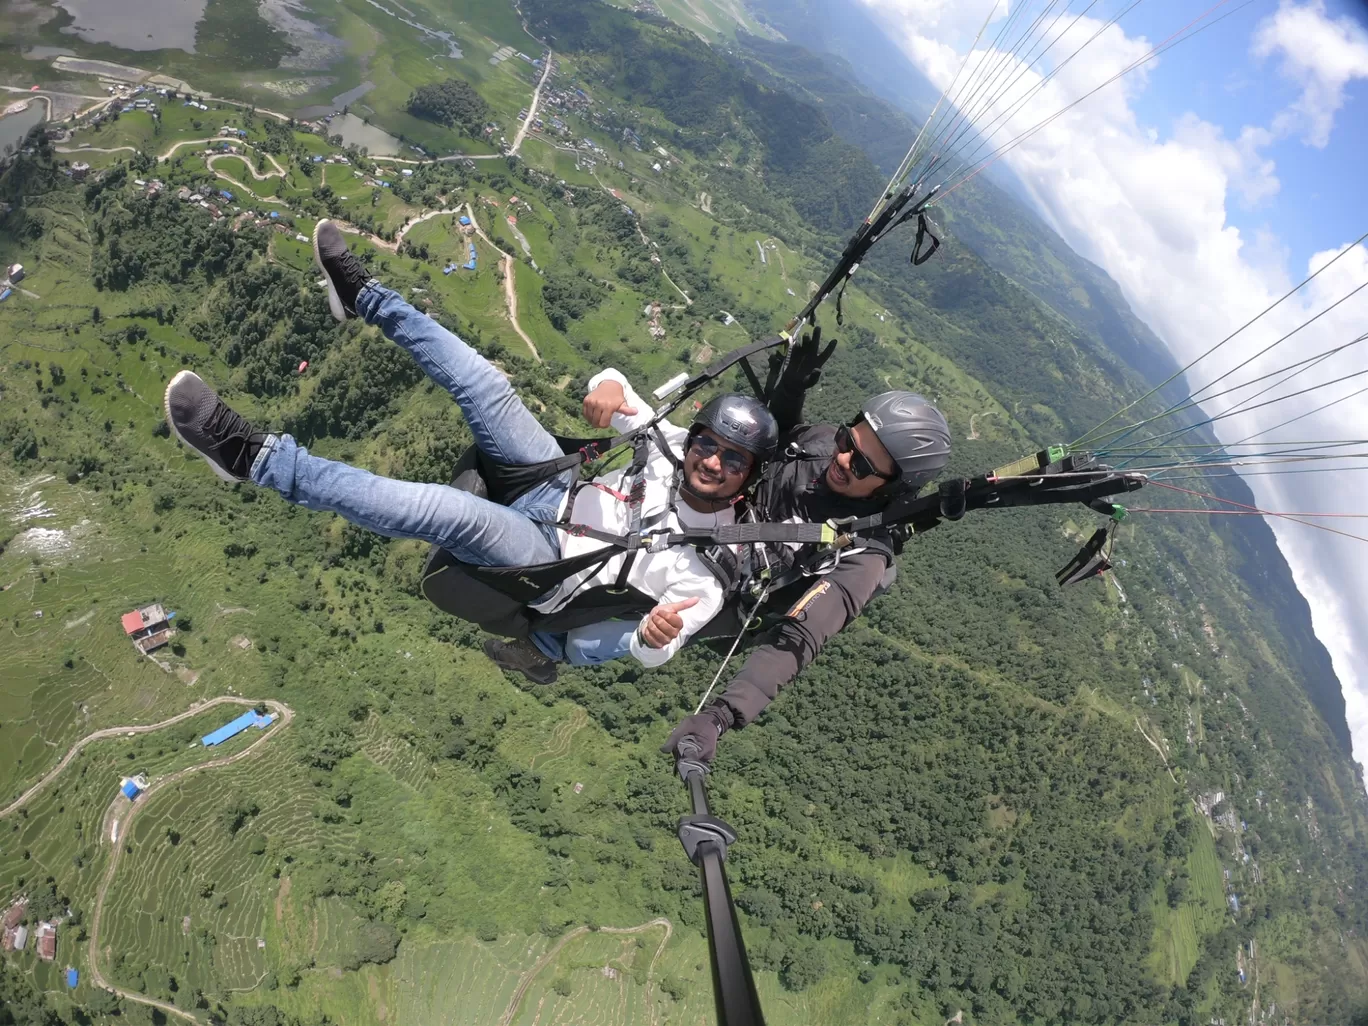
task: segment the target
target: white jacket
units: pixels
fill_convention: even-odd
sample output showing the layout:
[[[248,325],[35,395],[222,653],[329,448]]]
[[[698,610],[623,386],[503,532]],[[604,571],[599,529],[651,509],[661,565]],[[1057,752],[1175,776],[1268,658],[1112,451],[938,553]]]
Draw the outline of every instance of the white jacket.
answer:
[[[696,605],[678,612],[684,624],[679,636],[663,648],[648,647],[634,633],[630,653],[647,668],[662,665],[674,656],[687,640],[718,613],[726,600],[720,583],[692,546],[678,546],[656,552],[638,551],[626,583],[663,604],[698,598]],[[588,486],[578,488],[569,521],[619,535],[629,532],[631,518],[627,503],[599,488]],[[652,440],[644,475],[643,524],[670,509],[674,497],[670,491],[675,467]],[[576,595],[591,588],[614,585],[626,555],[620,552],[596,571],[591,568],[564,580],[549,598],[532,605],[547,614],[563,608]],[[654,414],[621,373],[609,367],[589,381],[590,390],[607,379],[622,384],[627,404],[639,411],[630,417],[615,412],[611,425],[620,435],[649,423]],[[736,521],[733,507],[713,513],[699,513],[680,501],[655,527],[670,530],[728,525]],[[564,559],[607,548],[603,542],[562,532],[561,554]],[[688,431],[663,420],[657,425],[677,458],[681,460]],[[594,479],[599,483],[620,493],[625,468]]]

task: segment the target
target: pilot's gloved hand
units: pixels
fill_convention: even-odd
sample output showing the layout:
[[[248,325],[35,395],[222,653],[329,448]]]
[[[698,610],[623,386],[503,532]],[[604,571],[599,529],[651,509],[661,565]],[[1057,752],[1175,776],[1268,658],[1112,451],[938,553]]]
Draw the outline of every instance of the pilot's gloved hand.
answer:
[[[722,706],[714,705],[682,720],[676,727],[660,750],[664,754],[673,755],[678,759],[682,756],[707,765],[715,757],[718,739],[731,725],[731,711]],[[693,742],[692,748],[682,754],[679,747],[687,738]]]
[[[788,373],[796,383],[805,389],[813,388],[820,379],[822,368],[832,354],[837,344],[837,339],[832,339],[825,348],[821,348],[822,328],[819,325],[803,336],[794,348],[790,358]]]

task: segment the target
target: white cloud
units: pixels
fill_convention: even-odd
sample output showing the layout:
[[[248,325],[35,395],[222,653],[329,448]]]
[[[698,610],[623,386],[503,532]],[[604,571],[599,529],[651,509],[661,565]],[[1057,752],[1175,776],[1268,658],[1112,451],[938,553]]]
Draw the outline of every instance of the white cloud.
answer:
[[[1041,129],[1004,157],[1059,234],[1114,277],[1135,309],[1157,332],[1185,364],[1279,297],[1308,272],[1287,270],[1284,244],[1266,229],[1248,237],[1227,221],[1233,198],[1248,204],[1274,201],[1279,192],[1275,166],[1262,152],[1278,137],[1302,130],[1311,144],[1324,145],[1351,79],[1367,73],[1368,42],[1353,23],[1327,19],[1320,0],[1298,5],[1286,3],[1256,31],[1255,54],[1280,57],[1280,70],[1301,89],[1298,102],[1271,126],[1247,126],[1234,138],[1193,111],[1179,114],[1170,125],[1142,125],[1130,105],[1150,74],[1163,74],[1153,63],[1098,93]],[[1330,652],[1343,687],[1358,758],[1368,761],[1368,668],[1368,545],[1276,519],[1270,523],[1311,610],[1316,633]],[[1014,138],[1147,53],[1152,43],[1085,17],[1055,50],[1066,54],[1095,32],[1097,36],[1057,77],[1041,85],[1042,67],[1022,71],[1015,98],[1040,87],[1009,119],[995,144]],[[1210,381],[1368,278],[1368,252],[1360,247],[1191,374],[1191,384]],[[965,32],[962,19],[948,31],[944,5],[898,0],[863,0],[932,83],[944,89],[959,66],[953,41]],[[1301,474],[1248,476],[1261,507],[1281,511],[1351,511],[1368,475]],[[1230,379],[1233,383],[1274,369],[1353,338],[1368,321],[1367,290]],[[1267,435],[1270,440],[1368,438],[1368,402],[1361,397]],[[1227,419],[1215,425],[1224,442],[1234,442],[1367,384],[1366,378]],[[1309,384],[1368,367],[1368,343],[1328,360],[1299,379]],[[1357,534],[1368,534],[1368,520],[1325,522]],[[1209,413],[1221,412],[1248,392],[1206,405]],[[1324,265],[1332,253],[1313,257],[1311,269]],[[930,6],[936,19],[917,19]],[[1010,96],[996,110],[1010,110]]]
[[[1283,1],[1278,11],[1260,24],[1253,41],[1252,53],[1259,58],[1281,57],[1280,69],[1283,75],[1298,84],[1302,91],[1299,99],[1276,119],[1273,128],[1280,135],[1300,131],[1307,143],[1322,149],[1328,143],[1335,114],[1344,106],[1346,86],[1353,80],[1368,77],[1368,31],[1349,17],[1327,18],[1323,0],[1300,4]]]

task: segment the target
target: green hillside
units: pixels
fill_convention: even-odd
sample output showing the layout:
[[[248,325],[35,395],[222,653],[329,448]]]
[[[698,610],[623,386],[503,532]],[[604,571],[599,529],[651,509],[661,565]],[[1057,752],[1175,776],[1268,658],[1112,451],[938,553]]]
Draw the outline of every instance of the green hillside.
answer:
[[[656,1024],[711,1022],[712,999],[696,874],[673,835],[688,798],[657,746],[710,680],[721,654],[699,646],[651,673],[627,663],[564,672],[550,689],[514,683],[483,657],[480,634],[417,598],[422,546],[375,537],[247,486],[226,487],[167,434],[159,404],[167,379],[192,366],[243,411],[324,454],[407,480],[444,480],[470,437],[451,401],[374,329],[331,321],[305,238],[322,215],[355,228],[355,248],[384,280],[499,363],[549,427],[572,428],[588,375],[611,363],[644,387],[772,330],[792,315],[882,183],[876,160],[818,95],[871,104],[837,74],[800,92],[766,64],[738,65],[683,27],[588,0],[525,0],[519,12],[497,4],[412,6],[410,21],[452,32],[467,56],[433,59],[434,38],[359,1],[311,17],[344,45],[299,105],[366,79],[373,123],[452,161],[388,161],[251,106],[289,75],[254,4],[210,4],[259,37],[239,57],[78,43],[80,53],[192,80],[207,110],[165,97],[160,110],[84,116],[57,142],[37,138],[0,176],[0,264],[25,263],[28,278],[0,307],[0,747],[16,756],[0,765],[0,901],[26,894],[32,920],[63,915],[54,963],[26,951],[0,956],[0,1005],[69,1022]],[[1341,738],[1303,603],[1255,580],[1290,579],[1264,528],[1154,518],[1122,528],[1117,579],[1059,591],[1052,575],[1096,524],[1090,513],[1063,508],[972,515],[907,545],[897,587],[829,647],[757,725],[725,738],[711,783],[714,808],[740,831],[729,869],[770,1023],[1194,1023],[1246,1021],[1254,1002],[1300,1021],[1351,1022],[1368,987],[1368,800]],[[986,257],[995,205],[956,208],[942,254],[916,272],[895,247],[869,261],[843,299],[842,345],[808,401],[811,417],[847,417],[866,393],[902,386],[936,396],[955,434],[954,471],[977,471],[1082,431],[1144,389],[1145,366],[1057,296],[1079,271],[1062,259],[1048,281],[1007,277]],[[557,55],[537,130],[514,156],[485,159],[494,146],[404,112],[411,90],[450,72],[472,82],[510,142],[536,83],[529,64],[490,55],[540,40]],[[119,616],[151,600],[176,610],[177,638],[149,661],[123,637]],[[276,703],[278,721],[210,751],[191,742],[240,710],[195,705],[217,697]],[[153,787],[131,806],[116,789],[137,772]],[[53,39],[63,17],[23,27],[28,42]],[[72,745],[103,727],[118,729],[56,768]],[[687,4],[694,16],[720,19],[726,4]],[[6,48],[0,72],[37,63]],[[476,247],[477,269],[443,272]]]

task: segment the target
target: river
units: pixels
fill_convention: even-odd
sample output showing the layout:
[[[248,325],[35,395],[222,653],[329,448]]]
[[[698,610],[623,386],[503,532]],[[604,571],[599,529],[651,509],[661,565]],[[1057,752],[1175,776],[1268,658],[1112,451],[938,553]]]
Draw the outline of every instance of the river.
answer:
[[[30,130],[44,120],[46,111],[46,102],[35,97],[29,101],[29,106],[25,111],[0,118],[0,155],[9,152],[19,145]],[[0,93],[0,111],[11,103],[22,98],[21,94]]]

